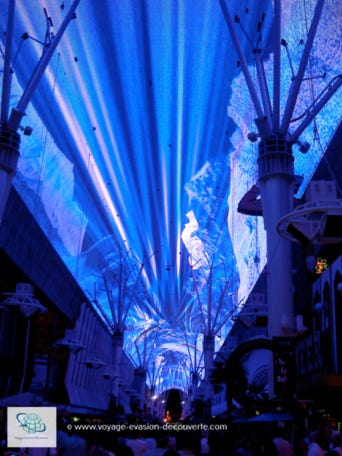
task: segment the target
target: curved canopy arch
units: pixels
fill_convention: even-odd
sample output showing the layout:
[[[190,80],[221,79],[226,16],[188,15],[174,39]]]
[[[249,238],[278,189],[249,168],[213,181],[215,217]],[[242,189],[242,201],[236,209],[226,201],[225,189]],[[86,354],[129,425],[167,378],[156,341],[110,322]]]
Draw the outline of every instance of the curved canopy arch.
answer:
[[[125,334],[125,348],[136,365],[145,362],[149,370],[161,358],[165,366],[159,370],[161,388],[186,387],[192,372],[199,367],[194,355],[200,348],[195,339],[201,337],[210,315],[208,303],[217,305],[223,299],[219,315],[229,315],[236,306],[244,304],[266,262],[265,235],[261,217],[237,213],[239,201],[257,180],[256,147],[246,138],[254,128],[255,115],[219,4],[214,1],[106,1],[80,0],[76,17],[68,27],[26,111],[25,122],[33,128],[33,134],[22,139],[21,155],[14,185],[63,260],[110,327],[131,328]],[[309,76],[298,99],[295,117],[305,116],[314,96],[341,70],[341,11],[333,0],[327,0],[313,50]],[[43,49],[41,42],[46,34],[45,1],[16,1],[13,52],[19,51],[15,59],[10,107],[15,106]],[[253,48],[261,19],[266,77],[270,79],[273,2],[269,0],[256,1],[229,1],[230,12],[241,19],[239,37],[253,75]],[[295,173],[304,177],[296,196],[301,196],[327,145],[340,118],[341,92],[337,92],[301,139],[312,145],[306,156],[295,151]],[[298,64],[315,1],[290,0],[282,12],[282,33],[291,52],[291,66],[286,51],[282,53],[283,84],[281,101],[283,105],[287,82],[291,81],[291,68]],[[49,2],[47,14],[57,29],[71,3]],[[219,348],[230,330],[231,322],[221,322],[214,341]],[[134,343],[146,338],[145,359]],[[202,278],[193,278],[195,264],[205,272]],[[190,344],[195,350],[189,350],[184,334],[195,334]],[[230,278],[226,296],[222,297],[222,283]],[[227,270],[225,278],[219,267],[213,267],[213,258]],[[1,31],[6,29],[6,13],[0,17]],[[7,12],[8,0],[0,0],[1,11]],[[214,275],[210,292],[206,288],[211,271]],[[106,267],[109,274],[107,292],[104,280]],[[179,372],[177,379],[168,375],[170,371]],[[316,79],[316,71],[326,77]],[[1,34],[1,49],[6,48]]]

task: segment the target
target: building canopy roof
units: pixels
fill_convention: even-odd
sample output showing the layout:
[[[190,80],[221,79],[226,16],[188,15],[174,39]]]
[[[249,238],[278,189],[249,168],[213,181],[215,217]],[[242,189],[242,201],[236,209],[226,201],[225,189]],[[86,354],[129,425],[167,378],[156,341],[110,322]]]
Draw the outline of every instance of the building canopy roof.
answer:
[[[149,382],[160,391],[170,388],[188,389],[192,372],[203,373],[202,335],[215,335],[215,350],[219,349],[232,326],[232,318],[244,304],[266,262],[265,235],[261,216],[238,214],[237,207],[241,199],[257,181],[257,143],[248,141],[247,134],[256,131],[254,120],[256,116],[229,32],[218,1],[142,0],[80,0],[75,17],[68,26],[28,105],[22,125],[33,127],[32,135],[21,137],[21,154],[14,185],[59,254],[110,329],[124,332],[125,350],[136,366],[147,370]],[[72,1],[18,1],[15,10],[12,56],[13,74],[10,108],[16,106],[40,57],[54,38]],[[325,2],[307,69],[295,109],[293,127],[310,112],[313,102],[342,69],[341,35],[342,11],[333,0]],[[227,2],[252,78],[256,78],[255,51],[259,47],[262,53],[268,86],[272,92],[272,61],[273,2],[269,0]],[[291,79],[296,74],[316,2],[288,0],[282,8],[281,105],[283,110]],[[312,146],[305,155],[294,145],[295,173],[304,178],[296,196],[300,197],[327,147],[341,116],[342,94],[340,89],[300,137]],[[5,48],[6,13],[0,16],[2,52]],[[0,0],[1,10],[7,13],[9,1]]]

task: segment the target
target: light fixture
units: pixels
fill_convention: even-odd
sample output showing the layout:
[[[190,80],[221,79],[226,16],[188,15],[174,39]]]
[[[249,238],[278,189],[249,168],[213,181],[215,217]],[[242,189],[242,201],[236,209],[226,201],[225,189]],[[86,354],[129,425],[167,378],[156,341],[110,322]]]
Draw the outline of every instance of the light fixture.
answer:
[[[86,367],[95,369],[97,370],[104,365],[104,363],[103,361],[99,359],[94,357],[89,357],[91,358],[86,359],[85,363],[86,365]]]
[[[249,133],[248,133],[247,137],[250,142],[257,142],[259,137],[261,136],[259,135],[255,132],[251,132]]]
[[[20,311],[27,319],[27,325],[25,345],[24,360],[22,379],[20,385],[19,390],[19,394],[22,393],[26,376],[27,361],[30,333],[31,317],[36,313],[44,313],[48,310],[43,306],[40,303],[33,295],[33,285],[26,283],[16,283],[16,291],[13,293],[3,293],[8,296],[2,303],[2,307],[10,308],[11,307],[18,307]]]
[[[305,154],[309,151],[310,147],[310,144],[307,142],[302,142],[299,140],[298,139],[296,143],[299,147],[299,149],[301,153]]]
[[[76,354],[80,352],[82,350],[86,348],[86,346],[78,341],[78,340],[72,337],[72,332],[71,330],[67,330],[66,329],[64,338],[56,341],[54,345],[55,346],[68,348],[71,353]]]
[[[34,298],[33,293],[33,285],[26,283],[16,283],[16,291],[13,293],[3,293],[8,296],[2,303],[2,306],[6,306],[7,308],[14,307],[19,307],[21,313],[29,318],[36,312],[40,313],[44,313],[48,310],[43,306],[41,305],[38,299]]]
[[[105,372],[103,374],[104,379],[108,380],[117,377],[111,370],[105,370]]]
[[[299,206],[293,211],[285,216],[278,222],[277,227],[278,234],[284,238],[293,241],[298,242],[305,246],[316,244],[322,245],[342,242],[342,199],[318,201],[312,201]]]
[[[33,132],[33,128],[29,126],[20,126],[19,128],[23,133],[26,136],[31,136],[32,132]]]

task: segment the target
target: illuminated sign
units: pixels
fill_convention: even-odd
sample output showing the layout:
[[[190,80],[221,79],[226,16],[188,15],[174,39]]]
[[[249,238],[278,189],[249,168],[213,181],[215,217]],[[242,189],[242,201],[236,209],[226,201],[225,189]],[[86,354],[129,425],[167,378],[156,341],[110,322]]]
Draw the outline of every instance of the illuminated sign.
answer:
[[[327,260],[323,258],[318,258],[316,259],[315,270],[315,274],[319,275],[323,273],[326,269],[327,271],[328,265]]]

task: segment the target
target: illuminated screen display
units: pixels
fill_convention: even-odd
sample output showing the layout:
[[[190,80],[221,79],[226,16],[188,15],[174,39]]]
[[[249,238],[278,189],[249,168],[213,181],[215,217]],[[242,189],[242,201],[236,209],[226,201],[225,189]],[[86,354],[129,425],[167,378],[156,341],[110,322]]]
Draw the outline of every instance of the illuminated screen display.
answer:
[[[161,391],[170,388],[188,389],[193,371],[203,375],[202,335],[214,334],[216,352],[224,341],[232,325],[232,318],[246,301],[266,262],[265,235],[262,218],[237,213],[238,202],[257,181],[257,143],[248,142],[247,134],[256,130],[254,123],[255,113],[219,3],[214,0],[97,1],[81,0],[77,10],[77,18],[70,23],[28,106],[23,122],[33,128],[32,136],[22,136],[20,161],[14,185],[67,266],[110,327],[125,332],[125,350],[135,365],[147,368],[147,381]],[[319,94],[341,69],[341,11],[332,0],[325,4],[307,70],[307,75],[298,98],[294,116],[301,119]],[[10,108],[16,105],[42,52],[46,31],[45,1],[16,1],[13,51],[16,55]],[[263,18],[261,38],[266,76],[271,90],[273,5],[271,1],[228,1],[231,15],[240,17],[237,32],[253,78],[255,74],[253,47],[257,38],[258,22]],[[282,34],[289,48],[281,50],[282,73],[281,104],[282,110],[293,73],[297,68],[315,5],[314,0],[289,0],[282,11]],[[312,145],[306,155],[294,147],[295,173],[304,177],[298,196],[302,194],[320,160],[339,121],[342,94],[340,89],[300,137]],[[55,26],[47,34],[56,33],[72,2],[49,2],[47,13]],[[2,31],[6,29],[6,17],[4,13],[0,19]],[[7,1],[1,0],[1,11],[7,11]]]

